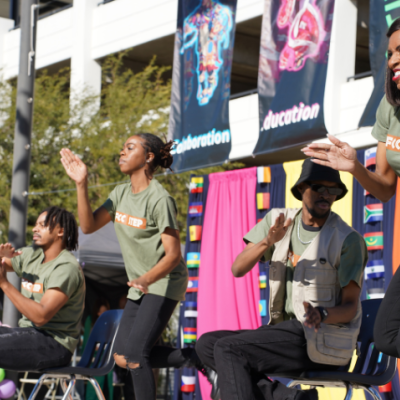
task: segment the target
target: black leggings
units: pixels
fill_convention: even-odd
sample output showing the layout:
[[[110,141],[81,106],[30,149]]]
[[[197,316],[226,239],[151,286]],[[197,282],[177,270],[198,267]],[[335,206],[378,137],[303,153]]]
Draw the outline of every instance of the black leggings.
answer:
[[[129,299],[124,310],[117,336],[114,353],[124,356],[129,363],[139,364],[138,368],[130,369],[133,383],[136,400],[154,400],[156,397],[156,387],[152,368],[181,367],[187,359],[185,349],[178,349],[170,347],[160,346],[155,346],[167,324],[178,302],[174,300],[160,296],[151,294],[148,294],[135,301]]]
[[[376,347],[378,350],[384,353],[395,357],[400,358],[400,337],[399,333],[400,327],[400,268],[398,268],[390,283],[383,300],[380,306],[374,327],[374,339]]]

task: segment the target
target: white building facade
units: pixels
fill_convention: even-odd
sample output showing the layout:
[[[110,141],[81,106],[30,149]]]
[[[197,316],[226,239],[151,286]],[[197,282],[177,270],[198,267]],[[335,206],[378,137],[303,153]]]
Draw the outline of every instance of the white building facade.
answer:
[[[103,2],[99,0],[71,0],[69,5],[42,17],[38,20],[36,69],[56,70],[64,66],[71,66],[71,96],[88,86],[95,93],[101,93],[101,62],[107,56],[129,49],[128,64],[138,71],[147,64],[153,55],[157,55],[157,63],[171,66],[173,57],[173,42],[177,24],[178,0],[118,0]],[[324,111],[327,130],[357,148],[367,147],[377,143],[370,134],[372,127],[358,129],[358,123],[372,92],[374,83],[372,76],[360,77],[368,74],[368,43],[365,34],[368,29],[368,1],[336,0],[325,92]],[[269,155],[267,159],[262,157],[252,158],[252,152],[259,136],[258,98],[256,87],[259,47],[257,32],[261,35],[261,22],[265,0],[238,0],[236,20],[237,28],[232,73],[232,98],[230,102],[230,117],[232,140],[231,160],[248,160],[250,164],[262,164],[280,162],[303,157],[297,148]],[[20,37],[20,30],[13,19],[0,17],[0,68],[5,79],[17,78],[18,73]],[[357,77],[356,72],[364,72]]]

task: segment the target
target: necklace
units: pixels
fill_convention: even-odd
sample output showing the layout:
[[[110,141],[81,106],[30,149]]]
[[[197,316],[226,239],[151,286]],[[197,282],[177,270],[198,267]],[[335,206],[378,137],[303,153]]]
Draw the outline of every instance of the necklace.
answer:
[[[307,242],[302,241],[300,237],[300,225],[302,221],[300,220],[298,224],[297,235],[299,240],[302,244],[306,245],[311,243],[313,239]]]

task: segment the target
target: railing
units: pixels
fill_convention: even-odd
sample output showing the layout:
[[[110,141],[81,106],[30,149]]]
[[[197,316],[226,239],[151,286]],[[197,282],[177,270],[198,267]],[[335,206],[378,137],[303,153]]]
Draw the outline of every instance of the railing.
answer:
[[[257,93],[258,91],[258,89],[256,88],[254,89],[253,89],[246,91],[234,94],[230,96],[230,100],[236,99],[242,97]]]
[[[347,82],[351,81],[352,80],[356,80],[371,76],[372,76],[372,71],[368,71],[366,72],[360,73],[353,76],[351,76],[347,78]]]

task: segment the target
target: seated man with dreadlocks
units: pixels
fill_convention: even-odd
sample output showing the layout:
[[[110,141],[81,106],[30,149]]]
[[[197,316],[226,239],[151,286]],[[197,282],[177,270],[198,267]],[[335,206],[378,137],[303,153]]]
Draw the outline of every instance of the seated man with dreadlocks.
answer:
[[[0,287],[22,315],[18,328],[0,327],[0,367],[10,370],[34,371],[67,365],[78,342],[80,324],[84,306],[85,292],[85,283],[82,271],[77,261],[70,251],[77,249],[78,239],[78,227],[73,214],[59,207],[50,207],[40,214],[33,229],[33,246],[23,248],[16,252],[10,243],[0,245],[0,256],[2,261],[0,267]],[[22,278],[21,292],[8,282],[6,272],[13,272]]]

